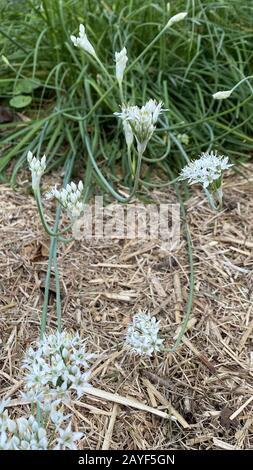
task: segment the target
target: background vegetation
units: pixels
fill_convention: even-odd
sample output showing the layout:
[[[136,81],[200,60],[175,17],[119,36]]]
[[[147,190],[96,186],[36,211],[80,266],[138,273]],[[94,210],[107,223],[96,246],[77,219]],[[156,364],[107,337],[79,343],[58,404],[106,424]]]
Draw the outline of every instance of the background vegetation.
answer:
[[[80,168],[86,169],[86,182],[90,192],[95,176],[103,188],[104,184],[87,153],[84,136],[89,135],[96,163],[111,185],[121,183],[129,185],[129,177],[126,170],[126,149],[120,123],[112,114],[119,110],[120,100],[114,76],[114,53],[126,45],[129,58],[129,70],[126,76],[125,91],[128,101],[140,105],[151,97],[164,102],[168,112],[162,116],[156,134],[148,148],[142,174],[143,183],[154,185],[154,170],[160,174],[165,184],[184,166],[186,155],[191,159],[211,147],[239,161],[250,158],[253,139],[253,112],[252,89],[249,82],[244,83],[227,101],[214,101],[211,95],[218,90],[229,89],[251,72],[253,53],[253,2],[249,0],[179,0],[170,2],[170,13],[166,0],[114,0],[22,0],[14,1],[0,0],[0,53],[1,57],[0,80],[1,106],[21,106],[20,111],[31,119],[26,121],[2,122],[0,129],[1,146],[0,167],[1,178],[4,179],[6,170],[12,161],[12,182],[14,183],[18,170],[25,162],[28,149],[39,154],[46,153],[49,161],[49,171],[70,159],[74,162],[74,175],[80,172]],[[70,34],[77,34],[81,21],[86,27],[88,36],[111,77],[103,73],[93,59],[71,43]],[[188,18],[166,30],[151,47],[147,47],[159,33],[172,15],[181,11],[188,11]],[[189,144],[181,144],[179,134],[188,134]]]

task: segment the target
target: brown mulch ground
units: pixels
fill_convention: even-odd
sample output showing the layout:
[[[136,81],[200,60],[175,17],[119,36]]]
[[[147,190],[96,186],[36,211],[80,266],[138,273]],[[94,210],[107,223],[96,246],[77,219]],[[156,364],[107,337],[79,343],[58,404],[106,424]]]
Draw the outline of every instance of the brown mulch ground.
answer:
[[[253,330],[252,296],[253,292],[252,266],[253,231],[253,178],[251,168],[244,168],[244,176],[230,175],[224,183],[225,202],[224,210],[217,214],[212,211],[200,190],[192,187],[192,197],[187,201],[188,221],[192,239],[195,270],[195,298],[188,329],[176,353],[159,354],[151,359],[133,357],[122,348],[126,327],[133,314],[140,309],[149,309],[161,321],[161,333],[168,348],[172,345],[179,325],[183,317],[189,289],[189,269],[186,242],[182,233],[180,247],[170,253],[163,250],[159,241],[121,240],[94,242],[77,241],[59,245],[59,264],[62,294],[63,324],[66,329],[78,331],[87,338],[87,349],[98,353],[93,366],[92,386],[113,394],[110,399],[84,395],[79,403],[74,404],[76,427],[87,435],[80,444],[80,448],[142,449],[253,449],[253,352],[252,348]],[[20,406],[19,392],[22,386],[21,361],[26,349],[38,336],[49,243],[40,223],[33,197],[27,191],[27,181],[15,193],[8,186],[0,185],[1,204],[0,209],[0,383],[1,397],[10,396],[13,401],[12,413],[19,414],[27,409]],[[173,414],[173,409],[180,415],[177,421],[156,416],[153,412],[141,411],[117,402],[116,394],[134,399],[157,410]],[[52,287],[50,297],[49,325],[53,330],[56,326],[54,281],[52,272]],[[150,193],[154,200],[175,201],[173,189]],[[53,222],[52,204],[48,202],[49,220]]]

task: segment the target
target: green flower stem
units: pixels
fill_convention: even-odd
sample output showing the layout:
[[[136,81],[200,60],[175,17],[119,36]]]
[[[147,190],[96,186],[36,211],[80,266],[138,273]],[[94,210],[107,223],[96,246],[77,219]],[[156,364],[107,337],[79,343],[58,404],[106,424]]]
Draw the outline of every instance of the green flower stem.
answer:
[[[49,296],[50,279],[51,275],[51,273],[52,263],[53,261],[55,266],[55,261],[57,254],[57,240],[55,237],[51,237],[51,242],[50,246],[48,262],[47,271],[45,282],[44,302],[43,303],[41,320],[40,333],[41,340],[44,336],[46,328],[47,316],[47,312]],[[54,227],[56,231],[58,226],[60,215],[60,208],[58,206]],[[56,293],[58,286],[58,281],[56,284]]]
[[[108,77],[110,82],[114,81],[113,80],[110,74],[103,64],[97,56],[95,58],[97,62],[106,76]]]
[[[62,324],[61,316],[62,318],[61,311],[61,300],[60,285],[59,274],[57,258],[57,240],[54,241],[56,241],[54,250],[53,255],[54,272],[55,276],[56,297],[56,304],[57,324],[57,329],[60,333],[61,331],[61,322]]]
[[[172,348],[164,349],[164,352],[175,352],[179,345],[187,329],[188,322],[191,314],[193,302],[194,294],[194,268],[193,259],[192,242],[189,228],[186,219],[186,212],[185,208],[180,192],[179,193],[177,182],[175,185],[177,195],[180,205],[183,221],[183,225],[187,243],[188,251],[188,257],[190,269],[190,279],[189,294],[186,307],[184,319],[182,323],[180,331],[174,344]]]
[[[48,234],[49,235],[52,237],[56,237],[62,235],[71,229],[72,225],[67,226],[66,228],[61,231],[57,231],[57,232],[51,230],[51,229],[47,223],[44,216],[44,213],[41,201],[41,198],[40,189],[38,189],[34,191],[34,193],[37,205],[40,217],[43,227]]]
[[[182,145],[179,141],[172,132],[171,134],[170,132],[170,137],[171,139],[176,145],[179,149],[187,163],[191,162],[190,161],[190,160],[184,149]]]
[[[119,92],[122,105],[123,104],[125,100],[124,101],[124,96],[122,82],[119,82]]]
[[[189,319],[191,314],[193,302],[194,294],[194,288],[195,280],[194,269],[193,256],[192,243],[190,231],[187,223],[186,216],[186,212],[185,208],[178,186],[177,178],[175,179],[174,175],[169,166],[167,166],[168,173],[169,173],[171,178],[174,183],[178,200],[180,204],[180,208],[182,216],[183,224],[184,231],[187,243],[188,255],[189,264],[190,270],[190,277],[189,294],[186,307],[184,319],[181,326],[181,329],[174,344],[172,348],[164,349],[164,352],[175,352],[179,345],[186,331]]]
[[[219,209],[221,210],[223,206],[223,195],[222,186],[218,187],[220,188],[217,188],[215,195],[216,195],[219,205]]]
[[[76,239],[73,237],[66,238],[60,237],[58,237],[58,241],[64,243],[68,243],[73,241]]]
[[[215,203],[212,193],[211,194],[207,188],[204,188],[204,191],[207,197],[209,203],[212,208],[213,209],[217,211],[218,209],[217,205]]]
[[[49,296],[50,282],[52,264],[54,264],[55,274],[56,300],[57,304],[61,303],[60,294],[60,288],[58,266],[56,266],[57,262],[57,236],[51,236],[49,254],[47,270],[45,285],[44,300],[42,310],[41,322],[40,331],[40,338],[42,339],[45,333],[47,320],[47,312]],[[71,150],[71,157],[67,158],[65,169],[66,168],[65,174],[64,183],[67,183],[70,177],[71,171],[73,166],[75,153],[74,155]],[[54,233],[57,233],[60,219],[61,211],[61,207],[62,206],[58,205],[56,212],[54,227]],[[58,304],[57,308],[57,326],[59,327],[61,324],[61,307]]]
[[[252,79],[253,77],[253,75],[251,75],[246,77],[245,77],[241,80],[231,89],[231,93],[244,82],[250,80],[248,79]],[[252,92],[252,89],[250,85],[251,90]]]
[[[149,181],[147,181],[140,179],[140,182],[145,186],[149,187],[153,187],[160,188],[172,185],[179,181],[179,177],[177,177],[170,181],[159,183],[153,183]]]
[[[147,46],[139,55],[135,60],[131,62],[131,63],[127,68],[126,66],[125,74],[127,74],[139,61],[149,50],[160,38],[166,31],[168,29],[168,25],[166,24],[162,29],[153,39]],[[99,99],[86,115],[81,119],[86,120],[94,113],[94,112],[100,104],[110,93],[116,85],[118,83],[116,79],[115,79],[112,84],[106,91]],[[106,73],[108,73],[107,70]]]
[[[56,236],[51,236],[51,240],[50,245],[48,263],[45,284],[44,299],[43,303],[41,320],[40,331],[40,339],[43,339],[46,329],[47,318],[47,314],[49,295],[50,282],[52,263],[54,264],[55,277],[56,299],[57,326],[58,331],[61,331],[61,300],[60,289],[59,274],[57,260],[57,240]],[[73,154],[67,158],[65,169],[66,168],[65,174],[64,183],[67,183],[70,177],[74,161],[75,154]],[[62,206],[58,205],[56,212],[54,227],[54,232],[52,233],[57,233],[60,219],[61,211],[61,207]],[[37,410],[36,414],[38,423],[41,424],[42,420],[42,412],[39,403],[37,403]],[[38,197],[40,202],[40,191]],[[42,212],[43,215],[43,209]]]
[[[130,65],[126,68],[125,73],[128,73],[135,65],[135,64],[139,62],[140,60],[149,50],[160,38],[166,31],[168,29],[168,25],[166,22],[166,24],[162,29],[153,39],[139,55],[137,58],[132,61]]]
[[[133,171],[133,167],[131,155],[131,148],[128,144],[127,149],[128,165],[130,174],[133,179],[134,174]]]
[[[86,132],[84,136],[86,146],[87,148],[89,158],[97,175],[100,182],[102,182],[107,189],[115,199],[122,203],[126,203],[130,201],[134,195],[136,191],[138,186],[141,166],[142,156],[142,152],[138,152],[138,157],[137,166],[135,174],[133,187],[130,194],[127,198],[122,197],[119,193],[117,193],[106,179],[99,168],[93,154],[90,143],[90,140]]]

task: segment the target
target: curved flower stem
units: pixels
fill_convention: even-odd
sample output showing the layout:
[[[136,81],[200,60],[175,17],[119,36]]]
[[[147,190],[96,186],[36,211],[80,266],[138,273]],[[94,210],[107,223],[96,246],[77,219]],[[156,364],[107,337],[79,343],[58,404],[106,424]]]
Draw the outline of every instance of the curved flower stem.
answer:
[[[176,145],[179,149],[186,161],[188,164],[190,161],[190,160],[184,149],[182,145],[179,141],[172,132],[171,134],[170,132],[170,137],[171,139]]]
[[[106,76],[108,77],[110,82],[114,81],[113,80],[110,74],[105,67],[99,58],[96,56],[95,58],[97,62]]]
[[[153,39],[146,47],[129,65],[125,70],[125,74],[127,74],[139,61],[160,38],[166,31],[168,28],[167,22],[166,24],[162,29]],[[112,83],[112,84],[98,100],[95,104],[88,112],[85,116],[81,118],[83,121],[88,119],[94,112],[100,104],[112,91],[116,85],[117,84],[117,80],[115,79]],[[106,70],[106,74],[108,73]]]
[[[71,225],[67,226],[65,229],[56,232],[51,230],[51,229],[47,223],[44,216],[44,213],[41,201],[41,196],[39,187],[34,193],[38,209],[40,217],[43,227],[48,234],[49,235],[53,237],[56,237],[62,235],[68,231],[71,227]]]
[[[63,243],[68,243],[73,241],[76,239],[73,237],[66,238],[62,237],[58,237],[58,241],[59,241]]]
[[[244,82],[250,80],[248,79],[252,79],[253,77],[253,75],[251,75],[246,77],[245,77],[241,80],[231,89],[231,93]],[[252,92],[252,88],[250,85],[251,90]]]
[[[99,179],[104,185],[111,194],[114,197],[120,202],[125,203],[129,202],[134,195],[137,189],[139,181],[140,172],[143,153],[141,152],[138,153],[138,157],[137,166],[135,174],[133,187],[129,196],[125,198],[115,191],[108,181],[106,179],[99,168],[93,154],[90,143],[90,140],[86,132],[84,136],[86,146],[87,148],[89,158],[97,175]]]

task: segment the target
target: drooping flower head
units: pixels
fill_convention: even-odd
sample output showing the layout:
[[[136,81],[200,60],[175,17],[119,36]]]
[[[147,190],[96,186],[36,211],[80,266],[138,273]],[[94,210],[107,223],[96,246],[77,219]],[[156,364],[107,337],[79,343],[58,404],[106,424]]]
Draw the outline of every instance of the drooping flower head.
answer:
[[[25,371],[25,394],[33,401],[39,400],[42,403],[58,400],[62,400],[70,397],[72,393],[79,397],[83,394],[83,389],[88,386],[89,375],[89,361],[92,355],[86,353],[84,342],[77,333],[74,337],[66,332],[61,333],[57,332],[44,337],[44,339],[37,342],[35,348],[30,348],[27,352],[23,363],[23,367]]]
[[[61,204],[64,209],[66,209],[71,219],[77,219],[81,214],[84,209],[83,194],[83,182],[80,180],[77,186],[74,182],[67,184],[66,188],[59,190],[55,187],[45,196],[49,199],[54,197]]]
[[[35,192],[39,188],[41,176],[42,176],[46,169],[46,156],[44,155],[41,159],[37,158],[33,155],[31,151],[28,151],[27,158],[27,159],[32,176],[32,187]]]
[[[121,85],[123,78],[124,73],[128,59],[127,55],[127,51],[125,47],[119,52],[115,52],[116,68],[116,78],[119,84]]]
[[[175,15],[170,18],[167,24],[167,27],[171,27],[174,24],[183,20],[188,14],[187,12],[181,12]]]
[[[228,169],[234,165],[229,163],[229,157],[221,156],[216,153],[212,151],[210,152],[202,153],[199,158],[191,162],[182,169],[180,176],[180,180],[188,180],[189,184],[194,184],[198,183],[203,185],[204,188],[208,188],[210,186],[211,189],[215,189],[219,188],[221,184],[222,174],[224,170]],[[216,188],[212,188],[213,185]]]
[[[129,325],[127,331],[126,342],[133,352],[137,354],[151,356],[155,352],[160,352],[162,344],[164,340],[158,337],[159,327],[159,323],[155,318],[151,316],[149,312],[140,311],[139,313],[134,316],[132,321]]]
[[[219,91],[217,92],[212,95],[214,99],[221,100],[229,98],[233,91],[233,89],[229,90]]]
[[[133,134],[137,142],[137,150],[142,153],[145,151],[146,147],[154,132],[159,115],[162,110],[162,102],[157,103],[155,100],[151,99],[142,107],[134,106],[122,106],[122,113],[113,113],[117,116],[122,119],[123,123],[126,122],[130,125]],[[126,136],[126,132],[124,128],[125,134]]]
[[[79,37],[77,37],[73,35],[70,36],[71,41],[73,42],[74,46],[79,47],[96,58],[97,58],[97,56],[94,48],[88,39],[86,34],[84,25],[82,24],[80,24],[79,29]]]

